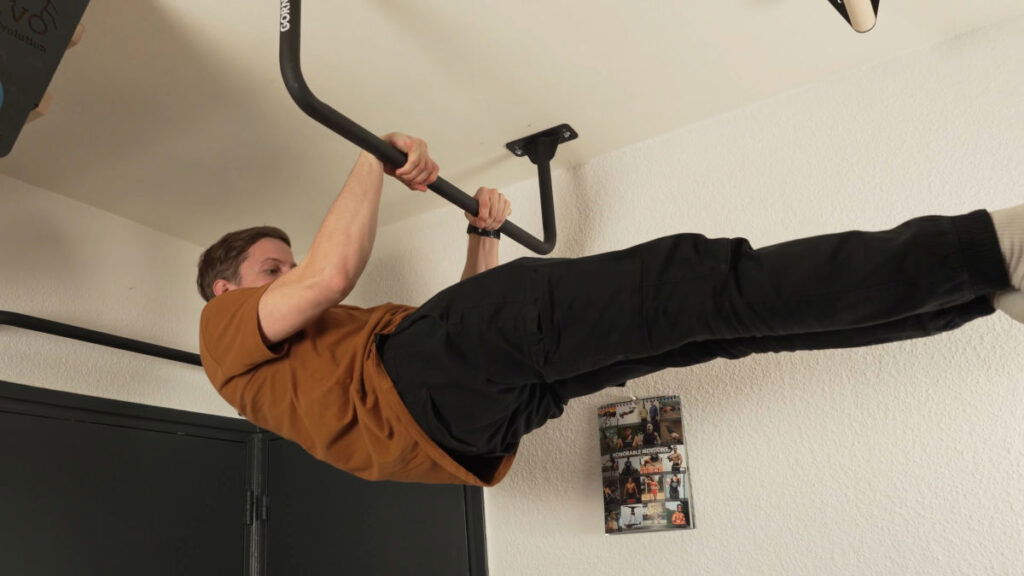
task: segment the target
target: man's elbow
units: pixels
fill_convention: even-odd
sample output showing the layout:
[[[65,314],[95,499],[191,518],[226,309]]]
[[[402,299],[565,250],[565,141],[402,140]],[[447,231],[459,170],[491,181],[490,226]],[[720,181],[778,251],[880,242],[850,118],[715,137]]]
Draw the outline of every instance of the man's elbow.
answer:
[[[299,266],[295,271],[302,275],[301,284],[314,294],[317,301],[329,306],[337,304],[350,294],[355,287],[363,268],[353,265],[339,265],[335,263],[329,266],[320,266],[312,264]]]
[[[327,299],[331,301],[332,305],[342,301],[350,294],[355,287],[359,275],[348,272],[340,272],[329,275],[322,279],[321,285]]]

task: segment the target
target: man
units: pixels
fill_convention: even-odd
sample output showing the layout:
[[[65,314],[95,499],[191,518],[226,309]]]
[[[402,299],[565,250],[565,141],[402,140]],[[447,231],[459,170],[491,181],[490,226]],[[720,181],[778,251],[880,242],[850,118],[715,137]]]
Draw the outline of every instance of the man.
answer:
[[[637,481],[639,477],[635,476],[629,476],[623,488],[623,498],[626,503],[635,503],[641,500],[640,490]]]
[[[673,475],[669,482],[669,494],[668,498],[671,500],[677,500],[680,498],[679,489],[681,482],[681,478],[677,475]]]
[[[682,527],[686,525],[687,521],[684,513],[682,504],[677,504],[675,513],[674,511],[671,521],[673,526],[678,527]]]
[[[633,466],[632,461],[627,459],[625,461],[621,471],[620,472],[620,477],[631,477],[635,476],[639,474],[635,467]]]
[[[683,458],[682,453],[680,453],[675,445],[671,446],[671,452],[667,455],[667,459],[671,464],[671,472],[680,472],[681,470]]]
[[[646,426],[645,431],[642,437],[642,446],[654,446],[660,443],[660,439],[659,435],[655,432],[655,428],[652,424],[648,423]]]
[[[640,440],[639,436],[634,436],[633,429],[628,427],[624,429],[624,436],[617,441],[615,448],[619,450],[626,448],[640,447]]]
[[[504,478],[522,436],[560,414],[568,400],[663,369],[758,353],[863,346],[936,334],[993,312],[993,303],[1022,318],[1008,307],[1024,299],[1018,291],[1024,278],[1024,208],[915,219],[886,232],[849,232],[802,239],[755,250],[743,239],[710,239],[694,234],[680,234],[619,251],[578,259],[523,258],[498,267],[497,230],[511,211],[506,199],[493,189],[479,190],[480,214],[471,220],[464,279],[417,308],[390,303],[366,309],[339,305],[357,283],[372,250],[384,172],[415,190],[425,190],[439,172],[422,140],[392,133],[384,138],[407,154],[407,165],[393,170],[363,153],[325,218],[301,267],[294,262],[286,235],[275,229],[253,229],[225,236],[201,257],[198,285],[208,304],[202,313],[200,350],[206,372],[221,395],[251,421],[298,443],[318,458],[366,479],[492,485]]]

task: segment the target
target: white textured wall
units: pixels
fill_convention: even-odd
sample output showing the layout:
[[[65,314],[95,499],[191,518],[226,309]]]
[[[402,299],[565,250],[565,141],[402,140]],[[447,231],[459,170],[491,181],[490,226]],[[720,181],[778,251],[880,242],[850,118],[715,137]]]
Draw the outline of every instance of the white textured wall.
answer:
[[[0,174],[0,309],[34,316],[193,352],[198,350],[198,320],[202,302],[194,287],[194,271],[200,248]],[[234,412],[216,394],[200,368],[0,325],[0,380],[140,403],[233,416]]]
[[[613,574],[750,576],[895,575],[1024,575],[1024,369],[1024,328],[998,315],[940,337],[868,349],[767,356],[671,371],[630,384],[636,395],[678,393],[684,398],[697,530],[680,533],[604,536],[594,406],[623,395],[613,390],[575,403],[563,417],[525,439],[517,464],[504,482],[486,493],[491,574],[495,576]],[[576,256],[619,247],[678,231],[747,236],[756,245],[849,228],[882,229],[923,213],[952,213],[1024,203],[1024,21],[1018,20],[815,85],[616,153],[555,178],[560,235],[556,256]],[[355,298],[364,303],[391,300],[419,303],[460,274],[464,223],[456,210],[445,209],[382,230],[373,262]],[[508,189],[515,203],[515,221],[529,230],[540,230],[534,183]],[[507,257],[527,254],[505,240]]]
[[[593,407],[622,394],[617,391],[579,400],[564,416],[526,438],[517,464],[504,483],[487,491],[488,539],[492,575],[546,574],[801,575],[1016,575],[1024,573],[1024,392],[1019,375],[1024,369],[1024,329],[997,316],[940,337],[870,349],[769,356],[667,372],[630,384],[633,394],[678,393],[684,398],[697,530],[687,532],[604,537]],[[559,256],[584,255],[679,231],[748,236],[755,245],[853,227],[881,229],[922,213],[952,213],[1024,202],[1024,21],[1016,21],[801,90],[617,153],[555,177],[560,230]],[[194,351],[200,302],[191,284],[198,248],[0,175],[0,307]],[[138,402],[229,415],[231,411],[213,392],[198,369],[0,327],[0,379]],[[370,304],[385,300],[419,303],[460,275],[465,225],[457,211],[447,208],[380,231],[376,256],[352,302]],[[515,202],[517,224],[540,230],[534,183],[508,189]],[[507,259],[527,253],[505,241]]]

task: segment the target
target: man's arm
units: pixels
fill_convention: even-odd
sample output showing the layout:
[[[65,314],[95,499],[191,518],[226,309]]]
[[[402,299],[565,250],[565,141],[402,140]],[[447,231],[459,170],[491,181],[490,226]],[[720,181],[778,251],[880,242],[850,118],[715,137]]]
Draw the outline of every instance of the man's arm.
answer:
[[[407,154],[408,158],[406,165],[396,170],[383,166],[379,160],[367,153],[361,153],[338,196],[328,211],[303,262],[274,281],[261,298],[259,305],[259,320],[263,335],[268,344],[280,342],[294,334],[327,309],[343,300],[354,288],[371,254],[375,238],[384,172],[391,174],[411,189],[423,191],[437,178],[438,166],[428,157],[426,142],[401,134],[388,134],[383,138]]]
[[[461,279],[464,280],[474,275],[494,267],[499,263],[499,247],[500,241],[495,238],[489,238],[472,234],[468,235],[466,260]]]
[[[471,226],[481,229],[491,231],[496,230],[501,226],[511,213],[510,201],[496,189],[480,188],[475,195],[479,206],[478,215],[474,217],[468,213],[464,213]],[[499,262],[499,239],[468,233],[467,256],[461,279],[464,280],[476,274],[497,266]]]

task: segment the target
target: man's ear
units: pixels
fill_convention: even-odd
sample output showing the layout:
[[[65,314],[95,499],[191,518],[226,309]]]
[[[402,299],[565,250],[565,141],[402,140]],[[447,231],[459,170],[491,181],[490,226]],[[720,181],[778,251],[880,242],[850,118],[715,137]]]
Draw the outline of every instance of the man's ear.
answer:
[[[216,297],[236,288],[238,288],[234,284],[224,279],[216,279],[212,286],[214,295]]]

